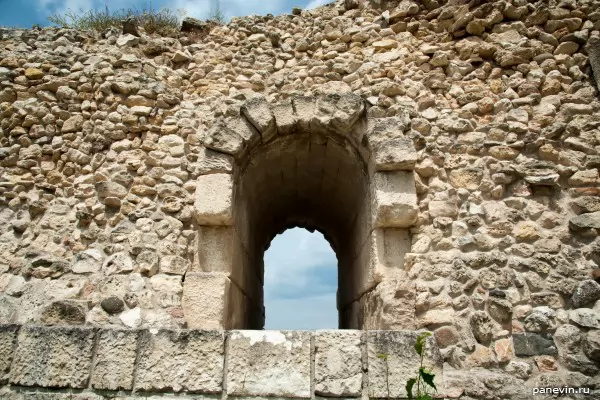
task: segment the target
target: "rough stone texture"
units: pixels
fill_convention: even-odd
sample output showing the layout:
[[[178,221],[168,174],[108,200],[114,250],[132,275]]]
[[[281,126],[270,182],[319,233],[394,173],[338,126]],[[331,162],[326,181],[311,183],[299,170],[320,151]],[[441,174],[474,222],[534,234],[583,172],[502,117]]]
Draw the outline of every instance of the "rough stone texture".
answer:
[[[161,330],[157,333],[145,332],[142,338],[137,376],[134,389],[145,391],[166,391],[198,393],[221,393],[221,388],[223,377],[224,333],[217,331],[169,331]]]
[[[0,325],[0,385],[8,383],[8,376],[13,356],[13,348],[15,347],[19,326],[15,325]]]
[[[233,396],[268,396],[302,398],[310,398],[310,333],[300,331],[232,331],[228,343],[228,353],[227,394]]]
[[[361,348],[362,332],[358,331],[316,331],[315,336],[315,393],[322,396],[349,397],[357,397],[361,395],[362,383],[363,376],[362,371],[363,365]]]
[[[519,356],[548,355],[553,355],[557,354],[557,350],[551,336],[546,334],[524,333],[515,333],[513,336],[513,341],[516,355]]]
[[[296,226],[323,231],[339,258],[339,310],[341,327],[360,329],[431,329],[443,340],[444,358],[466,376],[465,398],[520,397],[516,388],[548,383],[573,386],[589,384],[596,371],[588,336],[600,326],[595,286],[587,281],[600,279],[599,203],[599,44],[598,0],[485,2],[340,0],[322,7],[282,15],[235,18],[223,25],[186,20],[181,37],[165,37],[139,29],[138,36],[116,29],[97,32],[54,28],[0,29],[0,323],[39,324],[80,324],[149,329],[188,327],[258,329],[263,328],[263,252],[277,233]],[[569,323],[583,332],[575,349],[538,364],[550,372],[532,371],[534,353],[550,348],[548,333],[562,332]],[[405,174],[409,185],[379,185],[383,174]],[[231,181],[227,194],[198,182]],[[229,228],[221,243],[204,228]],[[471,373],[474,368],[488,369],[489,375]],[[115,297],[115,308],[102,301]]]
[[[231,175],[227,174],[212,174],[201,176],[198,180],[196,191],[196,200],[194,204],[196,221],[200,224],[207,225],[230,225],[232,222],[232,192],[233,185]]]
[[[22,326],[19,332],[18,339],[18,346],[15,352],[10,374],[10,382],[16,385],[27,386],[83,388],[87,387],[92,361],[92,351],[97,330],[88,328],[58,327],[50,329],[32,326]]]
[[[392,397],[399,398],[406,397],[406,381],[415,376],[418,371],[419,357],[414,350],[414,344],[419,333],[411,331],[368,331],[367,336],[367,347],[369,371],[369,386],[368,393],[369,397],[384,398]],[[444,380],[442,372],[442,358],[434,338],[430,336],[427,340],[424,366],[432,370],[436,376],[434,382],[440,389],[444,387]]]
[[[136,360],[138,341],[141,335],[141,331],[115,330],[100,330],[96,351],[96,356],[91,379],[91,384],[93,388],[111,390],[131,390],[133,387],[133,379]]]

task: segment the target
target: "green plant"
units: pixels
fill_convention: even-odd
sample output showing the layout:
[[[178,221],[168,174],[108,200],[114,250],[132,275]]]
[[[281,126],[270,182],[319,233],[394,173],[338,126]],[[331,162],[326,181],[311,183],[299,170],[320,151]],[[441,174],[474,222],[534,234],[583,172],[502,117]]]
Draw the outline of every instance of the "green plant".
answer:
[[[151,2],[148,7],[145,3],[140,11],[135,7],[128,9],[122,9],[110,12],[107,5],[103,11],[97,10],[92,10],[85,13],[82,8],[77,13],[70,9],[64,14],[55,14],[47,18],[50,22],[64,28],[83,30],[91,30],[102,32],[111,28],[122,28],[122,20],[132,17],[136,25],[142,27],[147,34],[156,33],[165,36],[174,36],[179,32],[180,24],[180,18],[186,13],[182,10],[178,10],[179,15],[166,8],[158,10],[154,9]]]
[[[429,387],[437,391],[437,389],[434,383],[434,374],[423,366],[423,361],[426,345],[427,336],[428,338],[432,334],[428,332],[424,332],[418,336],[414,347],[420,358],[420,363],[417,377],[409,379],[406,385],[406,389],[409,399],[424,400],[433,400]],[[413,394],[413,390],[416,383],[416,391],[414,396]]]

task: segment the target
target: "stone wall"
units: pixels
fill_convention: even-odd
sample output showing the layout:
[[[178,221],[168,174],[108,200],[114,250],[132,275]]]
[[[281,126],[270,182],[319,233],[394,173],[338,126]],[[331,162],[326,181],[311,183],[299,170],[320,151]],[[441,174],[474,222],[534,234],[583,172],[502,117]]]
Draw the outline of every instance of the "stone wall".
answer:
[[[0,399],[72,399],[152,398],[162,393],[181,394],[186,399],[203,395],[208,398],[245,397],[312,398],[316,396],[377,398],[406,397],[405,384],[418,371],[419,359],[415,351],[407,352],[414,345],[417,333],[406,331],[270,331],[120,330],[74,327],[56,327],[0,325]],[[429,337],[424,365],[436,374],[435,382],[441,394],[444,390],[441,355],[433,340]]]
[[[600,73],[600,4],[597,0],[565,1],[345,1],[296,15],[237,18],[202,35],[184,34],[177,38],[123,35],[118,30],[96,33],[53,28],[1,31],[0,45],[0,324],[84,326],[77,332],[103,328],[180,329],[206,323],[219,328],[258,326],[244,320],[247,292],[230,290],[242,264],[229,264],[230,270],[220,272],[209,246],[219,230],[207,231],[206,208],[233,197],[204,183],[219,179],[252,188],[253,180],[238,179],[246,158],[233,155],[250,142],[286,141],[298,132],[290,129],[301,118],[310,143],[323,144],[322,129],[334,130],[350,120],[363,126],[360,155],[367,166],[394,165],[393,173],[406,174],[414,185],[414,202],[400,218],[416,212],[407,225],[380,237],[354,270],[357,282],[372,271],[380,271],[349,309],[358,327],[373,329],[427,329],[434,332],[444,363],[444,380],[464,382],[453,395],[469,398],[518,398],[524,385],[585,385],[598,388],[600,309],[600,238],[600,104],[597,84]],[[373,140],[377,133],[415,156],[408,167],[398,162],[402,151],[389,154]],[[332,168],[316,168],[330,192],[352,193],[331,176]],[[356,122],[337,100],[360,96],[362,109]],[[191,291],[182,304],[186,285],[213,276],[211,291]],[[314,115],[283,107],[302,98],[311,98]],[[252,272],[260,282],[262,257],[256,246],[252,258]],[[366,167],[369,189],[375,188],[377,167]],[[252,320],[262,322],[260,286]],[[391,119],[401,122],[389,131],[371,128]],[[244,207],[233,207],[231,218],[209,222],[236,221]],[[230,130],[228,121],[251,123]],[[343,158],[334,156],[314,159],[326,163]],[[251,113],[250,104],[258,104],[265,112]],[[392,200],[403,196],[390,184]],[[290,156],[300,160],[299,146]]]

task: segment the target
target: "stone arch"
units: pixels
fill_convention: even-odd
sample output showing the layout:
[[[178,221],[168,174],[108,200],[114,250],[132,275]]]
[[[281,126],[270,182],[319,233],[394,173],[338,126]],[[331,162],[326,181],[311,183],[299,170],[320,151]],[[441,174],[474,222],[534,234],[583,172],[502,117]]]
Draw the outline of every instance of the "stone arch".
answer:
[[[373,297],[374,289],[383,282],[396,282],[403,279],[403,255],[411,250],[408,228],[416,222],[418,210],[413,172],[417,157],[412,141],[403,134],[411,127],[408,114],[390,118],[368,119],[365,101],[359,96],[348,94],[317,97],[294,97],[287,101],[271,105],[262,97],[251,99],[241,107],[239,116],[221,119],[202,138],[204,148],[203,173],[197,181],[195,215],[198,231],[195,258],[184,282],[183,308],[190,328],[261,329],[264,325],[263,284],[263,255],[274,236],[289,228],[297,226],[321,231],[337,254],[339,271],[338,302],[340,328],[409,328],[404,314],[398,317],[401,321],[390,321],[389,303]],[[405,304],[405,314],[414,315],[414,304]]]

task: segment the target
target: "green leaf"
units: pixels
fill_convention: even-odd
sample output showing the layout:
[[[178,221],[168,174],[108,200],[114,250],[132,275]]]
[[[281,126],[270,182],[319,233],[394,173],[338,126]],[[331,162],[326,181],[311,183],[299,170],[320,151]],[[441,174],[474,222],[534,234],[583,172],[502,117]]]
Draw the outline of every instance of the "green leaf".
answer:
[[[377,357],[382,359],[386,359],[388,358],[388,354],[382,353],[378,354],[377,353]]]
[[[422,367],[419,369],[419,373],[424,382],[428,384],[430,386],[437,391],[437,389],[434,383],[434,379],[435,375],[425,370],[426,369]]]
[[[416,342],[414,347],[417,353],[421,356],[422,356],[426,341],[427,337],[431,336],[431,332],[424,332],[417,336]]]
[[[412,378],[408,380],[406,384],[406,389],[408,396],[409,399],[413,399],[413,396],[412,391],[413,387],[416,382],[416,378]]]

